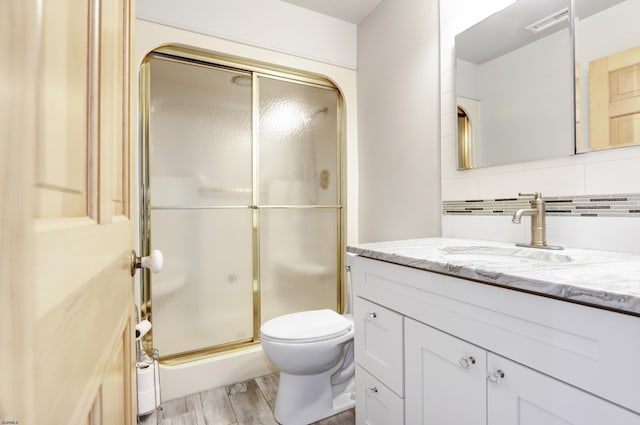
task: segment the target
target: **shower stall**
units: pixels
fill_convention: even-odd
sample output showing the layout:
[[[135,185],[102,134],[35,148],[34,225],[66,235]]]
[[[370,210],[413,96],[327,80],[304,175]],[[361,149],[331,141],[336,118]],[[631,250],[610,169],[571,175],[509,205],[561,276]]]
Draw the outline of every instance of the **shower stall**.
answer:
[[[210,55],[185,48],[165,47],[148,54],[141,67],[141,250],[145,255],[153,248],[164,252],[165,269],[157,275],[143,274],[141,310],[144,317],[151,321],[154,327],[144,345],[157,348],[164,363],[180,363],[258,344],[260,324],[276,316],[297,311],[327,308],[339,311],[342,307],[342,227],[341,130],[342,100],[337,88],[326,79]]]

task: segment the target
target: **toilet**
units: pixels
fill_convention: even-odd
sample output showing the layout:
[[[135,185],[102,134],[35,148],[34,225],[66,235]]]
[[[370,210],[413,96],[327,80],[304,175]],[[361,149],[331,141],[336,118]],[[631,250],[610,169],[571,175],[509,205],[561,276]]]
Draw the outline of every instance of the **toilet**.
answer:
[[[353,348],[354,325],[351,317],[340,315],[330,309],[293,313],[277,317],[266,322],[261,327],[261,345],[266,356],[280,371],[280,378],[274,414],[277,421],[284,425],[306,425],[355,407],[355,394]]]

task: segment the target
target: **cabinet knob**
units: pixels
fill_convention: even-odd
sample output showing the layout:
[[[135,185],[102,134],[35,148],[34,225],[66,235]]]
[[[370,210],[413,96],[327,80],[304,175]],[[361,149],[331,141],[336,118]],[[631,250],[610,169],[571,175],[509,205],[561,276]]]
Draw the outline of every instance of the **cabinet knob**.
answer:
[[[368,312],[367,315],[370,319],[374,319],[377,318],[377,313],[375,312]]]
[[[487,377],[488,380],[492,382],[497,384],[498,383],[505,377],[505,373],[500,369],[496,369],[498,370],[488,372]]]
[[[373,386],[368,388],[367,387],[367,392],[369,396],[373,396],[378,393],[378,391],[377,387]]]
[[[460,359],[458,363],[464,369],[466,369],[475,364],[476,362],[475,358],[472,356],[465,356],[461,358]]]

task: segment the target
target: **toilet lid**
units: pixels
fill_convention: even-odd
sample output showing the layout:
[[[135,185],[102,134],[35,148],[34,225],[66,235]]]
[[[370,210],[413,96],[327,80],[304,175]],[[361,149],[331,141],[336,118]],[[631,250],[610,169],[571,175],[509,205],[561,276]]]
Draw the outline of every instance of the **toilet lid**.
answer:
[[[340,336],[351,330],[352,322],[342,316],[331,310],[321,310],[307,311],[289,314],[277,317],[266,322],[262,325],[261,330],[262,335],[270,339],[282,340],[289,342],[309,342],[326,340]]]

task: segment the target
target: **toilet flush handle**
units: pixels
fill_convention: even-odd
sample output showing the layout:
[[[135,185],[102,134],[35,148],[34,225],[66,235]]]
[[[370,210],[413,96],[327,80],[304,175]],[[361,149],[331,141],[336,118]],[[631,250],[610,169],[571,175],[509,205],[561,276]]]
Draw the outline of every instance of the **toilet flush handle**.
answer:
[[[153,250],[149,256],[142,257],[138,257],[135,251],[132,250],[130,256],[130,266],[131,276],[134,276],[136,269],[143,268],[148,268],[151,272],[156,273],[160,272],[163,267],[163,253],[159,250]]]

